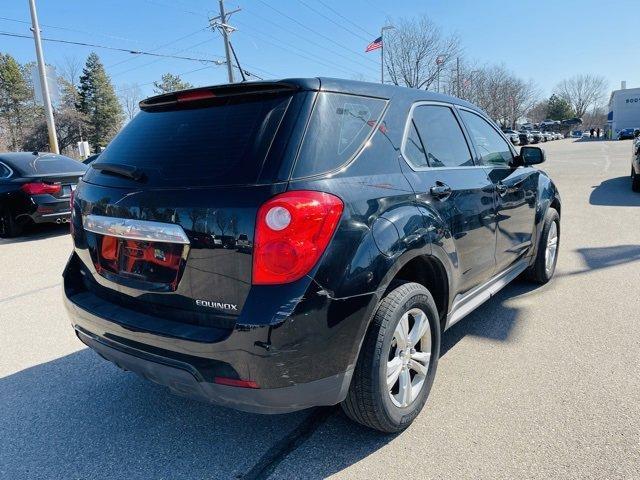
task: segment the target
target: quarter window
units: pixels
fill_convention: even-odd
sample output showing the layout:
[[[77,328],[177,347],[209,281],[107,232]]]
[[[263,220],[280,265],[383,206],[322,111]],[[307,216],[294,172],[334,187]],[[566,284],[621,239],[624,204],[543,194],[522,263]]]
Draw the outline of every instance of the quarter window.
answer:
[[[325,173],[338,168],[350,161],[359,151],[373,132],[373,128],[377,125],[386,105],[386,101],[382,99],[327,92],[320,92],[302,144],[293,176],[297,178]]]
[[[497,165],[501,166],[509,164],[513,158],[512,152],[508,144],[486,120],[474,113],[465,110],[461,110],[461,116],[477,149],[484,165]]]
[[[451,108],[445,106],[431,105],[423,105],[415,108],[413,121],[414,121],[420,138],[427,156],[428,166],[433,167],[449,167],[472,166],[473,162],[471,154],[461,128]]]

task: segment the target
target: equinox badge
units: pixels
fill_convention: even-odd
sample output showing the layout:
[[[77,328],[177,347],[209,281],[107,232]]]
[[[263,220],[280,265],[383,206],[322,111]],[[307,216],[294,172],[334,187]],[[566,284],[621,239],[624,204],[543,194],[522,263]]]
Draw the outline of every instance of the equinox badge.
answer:
[[[237,305],[234,304],[217,302],[204,300],[199,300],[195,300],[196,305],[203,307],[213,308],[217,309],[237,311]]]

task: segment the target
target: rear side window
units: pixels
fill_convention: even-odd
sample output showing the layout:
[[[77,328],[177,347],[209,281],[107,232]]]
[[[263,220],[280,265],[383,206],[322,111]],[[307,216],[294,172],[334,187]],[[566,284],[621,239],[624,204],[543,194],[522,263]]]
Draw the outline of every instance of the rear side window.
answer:
[[[461,115],[464,122],[482,160],[483,164],[488,165],[505,165],[512,161],[513,157],[511,150],[508,144],[488,122],[478,115],[465,110],[461,110]]]
[[[420,105],[414,109],[413,119],[415,123],[421,140],[427,155],[429,167],[447,167],[474,166],[472,156],[461,128],[451,108],[445,106],[431,105]]]
[[[96,163],[114,163],[139,167],[155,184],[178,185],[219,185],[252,184],[258,180],[266,157],[291,98],[290,94],[234,97],[222,104],[188,108],[142,111],[132,119],[101,154]]]
[[[373,127],[377,124],[385,108],[386,100],[342,94],[323,92],[318,95],[301,148],[293,175],[296,178],[320,174],[336,169],[348,162],[358,152],[372,132]]]

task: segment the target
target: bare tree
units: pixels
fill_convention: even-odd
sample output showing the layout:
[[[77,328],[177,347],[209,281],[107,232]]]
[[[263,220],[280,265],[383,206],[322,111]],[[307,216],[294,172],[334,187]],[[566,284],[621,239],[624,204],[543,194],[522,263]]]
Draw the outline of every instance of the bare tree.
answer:
[[[607,87],[607,81],[604,77],[588,74],[580,74],[564,80],[556,86],[555,93],[560,97],[567,101],[573,108],[577,117],[582,118],[591,107],[600,107],[603,101]]]
[[[58,82],[61,93],[61,103],[60,107],[65,108],[75,108],[79,100],[78,87],[80,76],[82,72],[83,64],[81,60],[77,57],[65,56],[62,64],[58,65],[57,69],[60,73],[58,77]]]
[[[83,62],[77,57],[64,56],[64,61],[58,68],[61,77],[65,79],[69,84],[76,86],[78,85],[80,76],[82,72],[83,66]]]
[[[476,68],[466,73],[461,81],[460,96],[464,99],[468,100],[481,108],[495,121],[503,126],[514,128],[516,124],[533,106],[538,96],[538,91],[533,81],[525,81],[517,77],[503,66],[490,66]]]
[[[143,97],[142,91],[140,87],[137,83],[133,83],[129,84],[125,84],[120,87],[118,93],[119,99],[125,113],[127,120],[131,120],[139,110],[138,104]]]
[[[526,116],[528,120],[534,123],[539,123],[546,119],[548,110],[549,103],[547,99],[538,102],[530,109],[526,112]]]
[[[443,34],[439,27],[426,17],[426,15],[416,19],[402,19],[393,22],[396,28],[390,31],[384,45],[386,70],[392,83],[413,88],[428,89],[437,81],[439,74],[448,67],[450,63],[455,62],[455,58],[459,51],[459,39],[455,36],[447,36]]]

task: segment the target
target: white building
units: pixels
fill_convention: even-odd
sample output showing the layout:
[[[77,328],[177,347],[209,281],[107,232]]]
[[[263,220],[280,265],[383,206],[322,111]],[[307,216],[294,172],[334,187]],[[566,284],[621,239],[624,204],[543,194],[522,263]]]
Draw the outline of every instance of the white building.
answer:
[[[613,91],[610,98],[608,122],[614,136],[621,130],[627,128],[640,128],[640,88],[625,89],[625,82],[623,82],[622,89]]]

